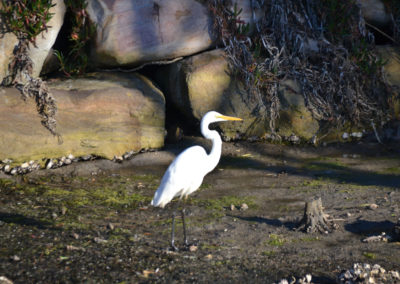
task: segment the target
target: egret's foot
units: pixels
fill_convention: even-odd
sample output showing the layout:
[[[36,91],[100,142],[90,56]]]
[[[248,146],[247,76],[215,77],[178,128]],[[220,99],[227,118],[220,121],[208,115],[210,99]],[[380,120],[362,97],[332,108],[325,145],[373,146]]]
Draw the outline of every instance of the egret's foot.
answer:
[[[171,250],[176,252],[180,250],[179,249],[177,246],[176,247],[174,243],[171,243]]]
[[[184,250],[186,251],[190,251],[192,252],[197,251],[197,250],[199,246],[199,242],[197,241],[191,243],[187,242],[184,245]]]

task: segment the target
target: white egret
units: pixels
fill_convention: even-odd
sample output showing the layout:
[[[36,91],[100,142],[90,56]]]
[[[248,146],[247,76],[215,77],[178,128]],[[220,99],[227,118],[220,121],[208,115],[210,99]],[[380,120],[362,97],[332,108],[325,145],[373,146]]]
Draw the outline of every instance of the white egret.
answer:
[[[226,116],[214,111],[210,111],[204,115],[201,121],[201,132],[204,137],[212,141],[212,148],[209,155],[203,147],[199,146],[193,146],[187,149],[175,158],[166,171],[157,190],[151,203],[152,206],[164,208],[174,197],[186,198],[201,186],[204,176],[215,168],[220,160],[222,144],[222,141],[217,131],[209,129],[209,124],[214,122],[229,121],[241,121],[241,118]],[[178,250],[174,243],[175,219],[176,212],[173,212],[172,219],[171,241],[172,249]],[[184,210],[181,211],[182,216],[184,237],[184,242],[187,247],[187,241],[184,214]]]

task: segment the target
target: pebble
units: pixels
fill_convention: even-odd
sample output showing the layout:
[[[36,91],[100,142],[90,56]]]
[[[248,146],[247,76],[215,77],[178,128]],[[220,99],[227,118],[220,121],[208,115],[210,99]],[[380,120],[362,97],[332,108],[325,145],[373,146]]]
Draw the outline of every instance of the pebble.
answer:
[[[5,165],[3,169],[4,172],[6,173],[10,173],[11,169],[10,165]]]
[[[232,211],[236,210],[236,206],[233,204],[230,205],[230,210]]]

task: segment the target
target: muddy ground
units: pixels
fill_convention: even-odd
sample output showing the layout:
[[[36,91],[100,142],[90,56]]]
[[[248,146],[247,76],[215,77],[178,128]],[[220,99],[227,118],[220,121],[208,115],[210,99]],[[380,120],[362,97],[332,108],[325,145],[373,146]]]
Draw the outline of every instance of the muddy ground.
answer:
[[[280,279],[312,273],[314,283],[334,283],[337,275],[357,262],[379,264],[387,270],[400,268],[400,242],[361,242],[366,237],[384,232],[389,234],[400,215],[400,152],[397,145],[387,146],[363,142],[323,147],[274,145],[261,143],[231,143],[223,145],[223,156],[218,167],[206,177],[202,186],[186,203],[190,241],[196,244],[197,251],[183,250],[182,222],[178,219],[177,244],[182,250],[177,252],[169,250],[171,205],[164,209],[150,207],[149,203],[167,166],[175,154],[194,142],[204,142],[198,138],[191,138],[174,145],[168,145],[161,151],[140,154],[129,160],[119,164],[103,160],[76,163],[54,170],[42,170],[16,177],[1,175],[0,186],[0,276],[4,276],[16,283],[145,283],[149,282],[172,283],[272,283]],[[307,234],[293,229],[297,221],[302,217],[305,201],[320,196],[326,212],[340,227],[331,234]],[[248,210],[238,210],[244,202],[249,206]]]

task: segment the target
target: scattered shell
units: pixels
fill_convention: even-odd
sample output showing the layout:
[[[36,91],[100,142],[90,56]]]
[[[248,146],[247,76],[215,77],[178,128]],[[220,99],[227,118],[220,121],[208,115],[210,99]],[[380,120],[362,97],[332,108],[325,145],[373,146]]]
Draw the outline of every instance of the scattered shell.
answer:
[[[85,248],[81,247],[77,247],[72,245],[67,245],[66,248],[68,251],[85,251]]]
[[[29,163],[26,162],[22,164],[21,167],[23,169],[25,169],[29,167],[30,166]]]
[[[108,241],[104,239],[99,237],[95,237],[94,240],[95,242],[100,244],[103,243],[107,243]]]
[[[379,206],[378,205],[373,203],[374,204],[370,204],[368,207],[369,209],[374,210],[378,208]]]
[[[194,252],[198,250],[198,247],[195,245],[191,245],[190,247],[189,245],[189,250],[190,252]]]
[[[246,203],[242,203],[244,204],[241,204],[240,209],[240,211],[244,211],[248,209],[249,208],[247,204]]]
[[[19,256],[18,255],[14,255],[10,257],[11,260],[17,262],[21,260]]]
[[[374,242],[387,242],[391,240],[391,237],[385,234],[387,233],[383,232],[379,235],[371,236],[364,239],[362,241],[367,243]]]
[[[46,164],[45,168],[46,166],[46,169],[51,169],[53,167],[53,163],[52,159],[48,159],[50,160],[47,160]]]
[[[67,211],[67,207],[63,206],[61,208],[61,214],[64,215],[65,215]]]
[[[337,279],[337,283],[342,283],[340,284],[349,283],[396,283],[396,280],[400,280],[399,271],[391,271],[387,272],[384,268],[377,264],[373,264],[372,268],[370,264],[366,264],[354,263],[353,268],[345,271],[340,274]]]

